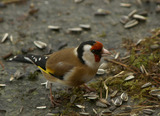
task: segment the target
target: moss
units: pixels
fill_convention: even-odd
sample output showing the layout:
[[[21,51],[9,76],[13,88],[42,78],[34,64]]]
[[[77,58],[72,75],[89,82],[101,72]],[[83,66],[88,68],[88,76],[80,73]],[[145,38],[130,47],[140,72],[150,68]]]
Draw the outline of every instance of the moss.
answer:
[[[28,79],[32,81],[36,80],[39,73],[40,72],[36,71],[34,72],[32,74],[32,72],[29,74]]]

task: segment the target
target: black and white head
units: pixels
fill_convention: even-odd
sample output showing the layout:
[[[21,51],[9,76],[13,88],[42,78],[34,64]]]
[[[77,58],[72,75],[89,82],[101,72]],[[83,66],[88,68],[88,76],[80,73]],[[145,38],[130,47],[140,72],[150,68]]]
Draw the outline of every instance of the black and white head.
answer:
[[[103,54],[110,54],[110,52],[104,48],[102,43],[97,41],[87,41],[82,43],[81,43],[77,49],[77,53],[78,57],[82,63],[94,68],[94,67],[98,66],[99,68],[101,58]]]

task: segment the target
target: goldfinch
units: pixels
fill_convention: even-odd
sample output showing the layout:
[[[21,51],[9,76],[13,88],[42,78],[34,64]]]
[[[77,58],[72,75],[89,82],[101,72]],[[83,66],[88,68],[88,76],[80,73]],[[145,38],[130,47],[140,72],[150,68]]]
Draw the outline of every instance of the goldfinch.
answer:
[[[61,84],[72,86],[78,86],[88,82],[89,81],[94,77],[100,65],[100,63],[102,56],[106,54],[110,54],[110,52],[106,49],[103,46],[103,44],[97,41],[86,41],[82,43],[77,47],[75,48],[65,48],[59,51],[53,53],[49,55],[44,56],[40,55],[33,55],[29,54],[24,56],[25,55],[21,55],[13,56],[15,57],[9,59],[9,61],[15,61],[27,63],[32,63],[36,65],[39,68],[46,79],[51,82],[57,82]]]

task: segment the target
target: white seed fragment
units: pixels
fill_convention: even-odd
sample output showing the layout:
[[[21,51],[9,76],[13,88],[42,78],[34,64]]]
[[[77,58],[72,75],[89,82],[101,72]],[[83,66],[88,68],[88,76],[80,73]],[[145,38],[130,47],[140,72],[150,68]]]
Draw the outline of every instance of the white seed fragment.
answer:
[[[96,106],[104,108],[108,107],[107,104],[103,103],[99,100],[96,102]]]
[[[160,95],[160,89],[153,89],[155,90],[151,90],[150,93],[151,95],[155,96]]]
[[[77,107],[81,109],[85,109],[85,106],[81,105],[76,105]]]
[[[131,8],[131,4],[127,3],[120,3],[120,6],[129,8],[130,6]]]
[[[119,96],[118,98],[116,98],[115,102],[113,99],[112,101],[115,106],[119,106],[122,105],[122,100]]]
[[[124,28],[130,28],[136,26],[139,22],[136,20],[132,20],[130,21],[124,25]]]
[[[54,26],[50,25],[49,24],[48,29],[56,31],[59,31],[60,29],[60,27],[58,26]]]
[[[141,20],[145,20],[143,21],[147,20],[147,18],[141,15],[135,14],[134,13],[133,18]]]
[[[7,85],[5,84],[0,84],[0,87],[5,87]]]
[[[130,75],[124,79],[126,80],[124,81],[128,81],[131,80],[135,78],[134,75]]]
[[[14,76],[12,75],[9,81],[13,81],[14,80]]]
[[[78,33],[82,32],[82,28],[77,27],[75,28],[68,28],[68,31],[74,33]]]
[[[10,40],[12,44],[13,42],[13,37],[14,36],[10,35]]]
[[[79,112],[79,114],[84,115],[89,115],[89,113],[85,112]]]
[[[128,94],[124,92],[123,92],[120,97],[123,101],[128,101]]]
[[[146,83],[145,84],[141,86],[141,88],[145,88],[151,86],[153,84],[150,82]]]
[[[111,13],[109,12],[111,11],[109,11],[102,9],[98,9],[96,13],[93,15],[98,16],[105,16]]]
[[[5,33],[1,41],[1,43],[5,42],[9,35],[8,33]]]
[[[156,110],[149,109],[145,109],[144,108],[143,113],[150,115],[154,113],[155,111]]]
[[[81,24],[79,25],[82,29],[89,30],[91,29],[91,26],[87,24]]]
[[[85,0],[74,0],[75,3],[80,3],[84,1]]]
[[[41,41],[34,41],[35,46],[41,49],[44,49],[47,45],[47,44]]]
[[[136,9],[132,11],[128,14],[128,17],[132,17],[136,12],[137,14],[137,10]]]
[[[39,107],[35,107],[38,109],[46,109],[46,106],[37,106]]]
[[[129,17],[127,16],[121,16],[120,21],[122,24],[126,24],[129,20]]]
[[[103,69],[98,69],[97,73],[95,74],[100,75],[104,75],[105,74],[105,70]]]
[[[118,58],[120,54],[119,52],[115,55],[115,59],[119,59]]]

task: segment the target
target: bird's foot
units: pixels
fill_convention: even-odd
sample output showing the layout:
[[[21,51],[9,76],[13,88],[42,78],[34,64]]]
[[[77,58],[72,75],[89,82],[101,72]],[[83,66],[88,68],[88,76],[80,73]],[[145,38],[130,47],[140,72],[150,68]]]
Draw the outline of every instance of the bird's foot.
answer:
[[[54,95],[50,95],[50,100],[53,107],[58,106],[59,106],[61,101],[59,100],[55,100],[53,96]]]
[[[91,88],[85,84],[81,85],[84,86],[80,88],[86,89],[84,90],[87,92],[95,92],[97,90],[95,88]]]

